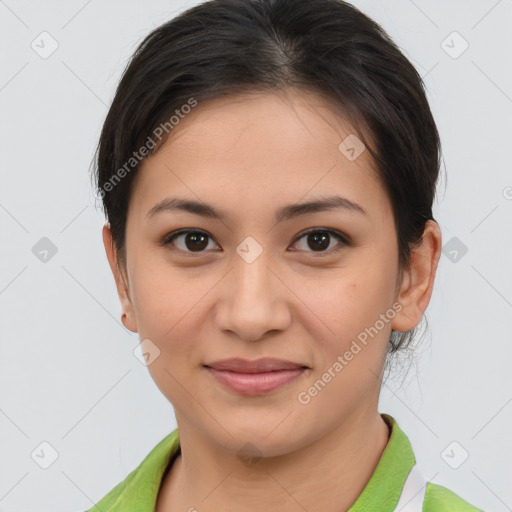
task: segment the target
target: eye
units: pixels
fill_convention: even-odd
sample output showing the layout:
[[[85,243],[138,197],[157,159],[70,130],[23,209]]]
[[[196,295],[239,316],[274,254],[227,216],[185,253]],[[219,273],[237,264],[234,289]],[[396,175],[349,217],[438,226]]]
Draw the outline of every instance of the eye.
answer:
[[[306,245],[298,249],[308,252],[319,253],[318,256],[322,256],[326,253],[331,253],[339,251],[345,246],[350,245],[350,243],[346,237],[334,230],[319,228],[314,228],[302,234],[300,237],[296,238],[295,245],[302,239],[306,237]],[[201,253],[210,248],[208,240],[213,241],[212,237],[204,231],[195,229],[185,229],[171,233],[164,238],[160,245],[168,246],[171,245],[185,253]],[[331,243],[333,239],[340,242],[332,248]],[[219,247],[215,242],[213,246]],[[312,249],[308,251],[308,247]]]
[[[325,229],[315,228],[304,233],[296,240],[300,240],[306,238],[305,243],[301,249],[299,246],[299,250],[306,250],[306,252],[320,253],[319,256],[322,256],[326,253],[332,254],[331,253],[339,251],[346,245],[350,245],[347,239],[342,235],[336,231]],[[332,249],[331,243],[333,239],[338,240],[339,244]],[[309,246],[312,250],[308,251]]]
[[[208,239],[213,240],[206,232],[199,230],[180,230],[180,231],[172,233],[163,239],[162,244],[166,246],[171,244],[176,246],[180,250],[184,252],[193,253],[204,252],[204,249],[208,248]],[[176,239],[180,242],[175,243]]]

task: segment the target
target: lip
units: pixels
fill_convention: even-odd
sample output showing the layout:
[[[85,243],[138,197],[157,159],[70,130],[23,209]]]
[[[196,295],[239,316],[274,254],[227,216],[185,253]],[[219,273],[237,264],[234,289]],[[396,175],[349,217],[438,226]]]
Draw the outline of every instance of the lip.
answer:
[[[289,383],[297,378],[305,372],[309,367],[300,363],[272,358],[264,358],[252,361],[240,358],[232,358],[224,360],[217,361],[203,365],[215,379],[233,391],[245,395],[259,395],[271,392]]]
[[[249,360],[241,358],[231,358],[205,364],[205,366],[218,370],[226,370],[241,373],[261,373],[282,370],[294,370],[302,368],[307,368],[307,366],[303,364],[281,359],[271,358],[262,358],[255,360]]]

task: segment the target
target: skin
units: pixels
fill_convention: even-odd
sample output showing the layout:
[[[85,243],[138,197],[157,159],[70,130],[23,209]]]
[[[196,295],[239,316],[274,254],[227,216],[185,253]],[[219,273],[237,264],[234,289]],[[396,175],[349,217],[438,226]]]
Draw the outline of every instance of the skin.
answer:
[[[353,130],[323,97],[292,90],[230,97],[199,104],[173,131],[157,153],[144,160],[135,181],[126,226],[126,262],[120,260],[107,223],[103,230],[104,244],[120,298],[125,326],[156,345],[161,353],[147,368],[158,387],[173,405],[180,434],[181,452],[162,483],[156,510],[251,511],[347,510],[355,501],[370,478],[388,442],[389,429],[377,409],[386,350],[391,330],[406,331],[418,325],[430,300],[441,247],[441,232],[436,222],[427,222],[422,244],[414,250],[411,267],[399,282],[397,238],[390,200],[378,178],[368,150],[351,162],[337,147]],[[299,362],[310,368],[284,387],[260,396],[244,396],[223,387],[201,365],[229,357],[274,357]],[[402,308],[307,405],[299,402],[298,393],[308,390],[366,328],[371,326],[398,301]],[[345,209],[318,212],[276,223],[273,215],[279,207],[308,201],[336,193],[361,205],[368,215]],[[203,201],[227,212],[224,222],[183,211],[165,211],[148,218],[146,213],[160,201],[169,196]],[[203,230],[209,235],[200,253],[182,236],[167,246],[159,244],[169,233],[182,228]],[[350,238],[348,246],[332,236],[321,252],[302,233],[311,228],[336,230]],[[250,264],[235,251],[247,236],[253,237],[264,251]],[[253,465],[244,464],[238,456],[252,454],[246,443],[256,446],[261,458]]]

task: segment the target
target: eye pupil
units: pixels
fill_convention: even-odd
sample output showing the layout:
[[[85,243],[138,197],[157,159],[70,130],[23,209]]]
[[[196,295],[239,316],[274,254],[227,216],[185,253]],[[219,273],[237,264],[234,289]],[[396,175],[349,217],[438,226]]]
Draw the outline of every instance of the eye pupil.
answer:
[[[198,232],[191,232],[186,234],[185,239],[185,243],[188,249],[192,251],[197,250],[201,250],[208,246],[208,236],[202,233]],[[192,245],[188,245],[190,241]]]
[[[322,250],[328,248],[329,244],[329,235],[325,232],[316,231],[308,235],[308,245],[312,240],[314,244],[320,244],[320,247],[313,245],[309,246],[315,251]]]

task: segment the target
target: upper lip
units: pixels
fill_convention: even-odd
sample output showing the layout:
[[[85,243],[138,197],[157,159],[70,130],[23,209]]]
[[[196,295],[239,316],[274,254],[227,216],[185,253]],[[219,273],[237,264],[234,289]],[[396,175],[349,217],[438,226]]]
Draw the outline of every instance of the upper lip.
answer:
[[[273,358],[263,358],[255,360],[249,360],[241,358],[230,358],[209,363],[204,365],[205,366],[218,370],[226,370],[241,373],[261,373],[273,371],[306,368],[308,367],[300,363]]]

